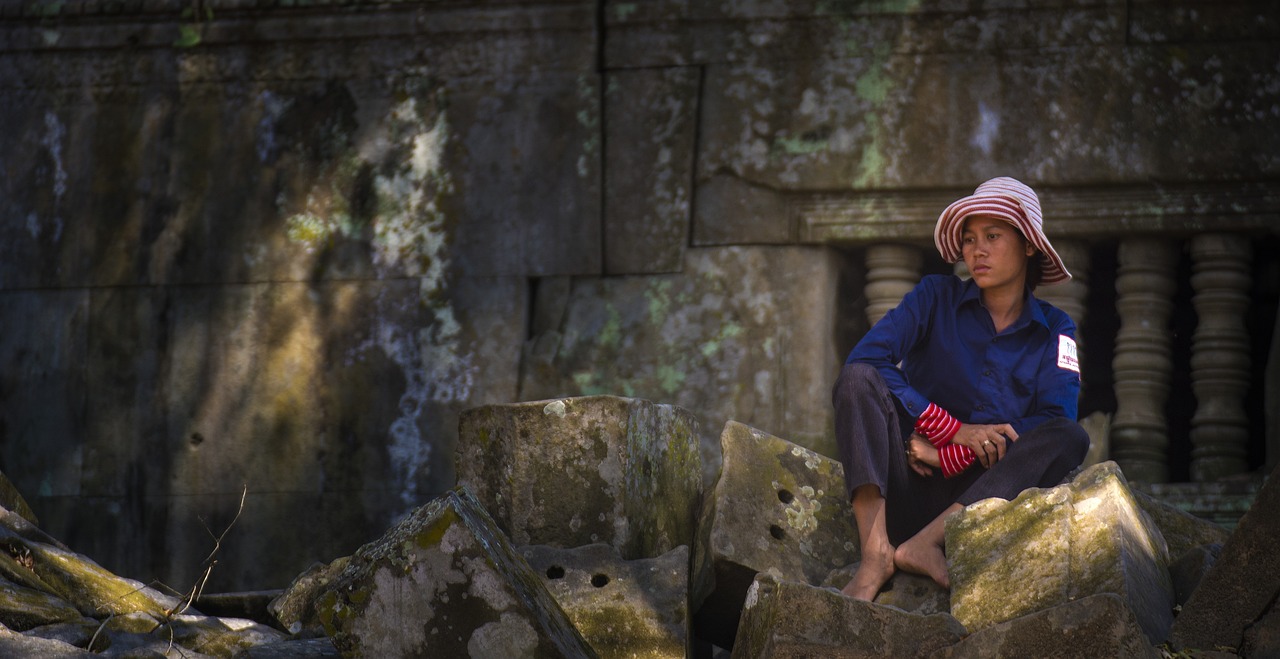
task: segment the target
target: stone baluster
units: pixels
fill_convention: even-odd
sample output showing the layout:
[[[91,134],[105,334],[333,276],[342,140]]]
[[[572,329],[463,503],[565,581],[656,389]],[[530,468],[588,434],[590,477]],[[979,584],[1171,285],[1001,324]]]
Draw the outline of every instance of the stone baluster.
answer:
[[[1087,306],[1089,263],[1088,247],[1084,242],[1064,240],[1055,240],[1054,247],[1072,275],[1072,279],[1064,283],[1040,287],[1034,292],[1037,297],[1049,302],[1068,314],[1075,323],[1077,328],[1076,343],[1082,347],[1081,329],[1084,323]]]
[[[1064,283],[1039,287],[1035,292],[1035,296],[1052,304],[1066,313],[1076,325],[1077,358],[1083,363],[1084,351],[1083,329],[1087,308],[1088,280],[1090,260],[1087,244],[1078,241],[1058,240],[1053,243],[1055,249],[1072,275],[1072,279]],[[1098,445],[1105,456],[1106,437],[1092,437],[1093,441]],[[1089,380],[1081,378],[1081,396],[1083,396]]]
[[[1247,457],[1249,434],[1248,420],[1243,404],[1250,382],[1250,343],[1244,318],[1249,306],[1250,269],[1252,250],[1248,237],[1228,234],[1204,234],[1191,239],[1193,303],[1199,320],[1193,339],[1191,374],[1197,407],[1191,422],[1191,477],[1193,481],[1210,481],[1248,471]]]
[[[1113,363],[1117,409],[1111,430],[1111,456],[1120,466],[1129,480],[1151,483],[1168,481],[1167,447],[1168,443],[1165,410],[1172,368],[1169,323],[1175,286],[1175,268],[1178,254],[1173,244],[1155,239],[1130,239],[1121,243],[1119,251],[1119,268],[1116,284],[1118,294],[1117,305],[1121,323],[1116,339]]]
[[[919,248],[906,245],[884,244],[869,247],[866,252],[867,280],[865,291],[867,302],[866,314],[869,322],[872,326],[886,313],[897,306],[905,295],[920,281],[923,264],[923,255]]]

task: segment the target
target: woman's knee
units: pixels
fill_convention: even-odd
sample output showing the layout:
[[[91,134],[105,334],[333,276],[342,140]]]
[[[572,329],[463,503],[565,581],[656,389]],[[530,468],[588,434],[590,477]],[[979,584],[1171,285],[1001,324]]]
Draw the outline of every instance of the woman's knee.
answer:
[[[848,363],[843,366],[833,390],[833,402],[838,405],[841,400],[849,400],[860,396],[873,394],[883,386],[883,378],[873,366],[861,363]]]
[[[1035,430],[1046,433],[1052,439],[1052,443],[1058,447],[1060,453],[1063,457],[1077,465],[1081,463],[1087,454],[1090,446],[1090,439],[1087,432],[1080,424],[1066,417],[1056,417],[1045,422]]]

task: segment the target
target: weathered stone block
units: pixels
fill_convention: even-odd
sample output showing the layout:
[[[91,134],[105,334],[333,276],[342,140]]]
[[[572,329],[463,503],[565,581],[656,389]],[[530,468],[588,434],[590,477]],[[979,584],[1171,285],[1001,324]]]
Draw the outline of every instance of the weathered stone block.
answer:
[[[96,557],[118,574],[153,574],[173,587],[186,588],[198,577],[211,546],[209,530],[220,531],[236,517],[242,486],[250,491],[234,531],[238,541],[224,544],[207,587],[211,592],[282,586],[318,557],[334,558],[378,535],[394,520],[456,483],[452,457],[459,411],[471,406],[516,399],[518,365],[508,357],[524,340],[526,280],[458,278],[444,294],[422,279],[344,282],[285,282],[227,287],[106,289],[91,297],[87,375],[97,421],[83,438],[83,466],[78,452],[64,451],[76,469],[75,487],[88,500],[28,496],[42,511],[48,531]],[[22,442],[37,443],[24,432]]]
[[[169,640],[191,650],[219,657],[230,657],[245,649],[262,644],[283,642],[287,639],[287,635],[271,627],[245,619],[223,618],[199,615],[176,615],[168,619],[164,628],[156,631],[152,634]]]
[[[975,631],[1020,616],[1094,594],[1115,593],[1131,609],[1152,643],[1164,642],[1172,622],[1173,592],[1167,569],[1167,550],[1161,534],[1136,502],[1115,462],[1107,462],[1085,469],[1072,482],[1052,488],[1031,488],[1012,500],[990,499],[979,501],[947,519],[946,543],[952,587],[951,612],[968,628]]]
[[[0,472],[0,508],[4,508],[0,514],[6,515],[15,514],[33,526],[38,525],[39,521],[22,495],[6,475]],[[11,524],[16,522],[10,521],[6,524]]]
[[[690,225],[699,77],[697,67],[610,71],[606,79],[605,106],[606,149],[605,196],[603,226],[605,275],[679,272],[683,266]]]
[[[269,604],[283,594],[283,589],[230,592],[221,593],[198,592],[191,605],[206,616],[225,619],[240,619],[261,622],[269,622],[273,619],[269,609]]]
[[[1222,647],[1239,648],[1246,628],[1264,615],[1280,593],[1280,552],[1276,552],[1276,539],[1280,537],[1280,467],[1267,480],[1251,508],[1224,544],[1219,558],[1186,603],[1174,624],[1171,640],[1176,648],[1208,649]]]
[[[541,545],[521,547],[520,551],[563,609],[570,620],[601,659],[675,659],[689,656],[690,624],[688,567],[690,550],[684,545],[656,558],[625,561],[611,545],[595,544],[572,549],[563,549]]]
[[[927,615],[938,613],[950,613],[950,592],[928,577],[909,573],[899,570],[884,585],[873,601],[877,604],[894,607],[912,613]],[[848,566],[832,571],[820,585],[840,590],[850,582],[860,563],[855,563]]]
[[[796,240],[796,231],[792,222],[781,220],[789,217],[786,198],[782,192],[720,172],[699,183],[696,199],[694,231],[695,246],[747,244],[787,244]]]
[[[0,532],[11,551],[21,555],[29,574],[20,577],[7,562],[3,569],[5,575],[26,585],[61,598],[87,616],[100,618],[117,615],[138,613],[158,618],[164,617],[166,611],[177,610],[179,599],[159,592],[137,581],[117,576],[84,555],[43,543],[20,539],[6,529]]]
[[[965,634],[965,629],[956,619],[947,614],[921,615],[850,598],[832,590],[760,575],[753,582],[748,592],[732,653],[733,659],[824,657],[848,659],[882,657],[921,657],[955,643]]]
[[[848,270],[846,261],[835,249],[792,247],[735,247],[687,250],[682,274],[574,280],[560,325],[533,338],[530,344],[543,349],[535,355],[525,352],[531,366],[521,376],[520,399],[531,400],[571,395],[617,394],[676,404],[699,415],[707,480],[719,463],[719,431],[730,418],[773,433],[786,432],[789,439],[827,455],[835,455],[830,388],[842,359],[833,328],[852,310],[841,304],[841,278]]]
[[[328,637],[321,637],[258,645],[244,650],[237,654],[235,659],[340,659],[342,655]]]
[[[158,617],[148,613],[135,611],[107,617],[103,622],[102,626],[104,630],[112,633],[113,638],[119,635],[129,635],[144,636],[153,632],[161,627],[163,616]]]
[[[844,494],[843,469],[836,461],[768,433],[731,421],[725,425],[721,439],[723,470],[714,492],[709,551],[715,570],[715,590],[698,611],[698,632],[725,646],[730,645],[747,590],[758,572],[765,572],[784,580],[819,584],[833,568],[842,567],[861,558],[856,523]]]
[[[554,599],[478,501],[462,486],[419,508],[377,540],[361,547],[316,605],[322,622],[343,656],[393,657],[595,656]]]
[[[1219,558],[1222,548],[1221,544],[1211,544],[1197,547],[1187,551],[1171,563],[1169,567],[1170,575],[1175,594],[1175,605],[1180,607],[1184,605]]]
[[[92,618],[81,618],[77,621],[45,625],[25,631],[25,635],[29,637],[59,641],[88,650],[101,653],[110,646],[110,634],[101,632],[101,622]]]
[[[1265,613],[1252,623],[1244,632],[1242,645],[1239,650],[1240,657],[1275,657],[1280,656],[1280,607],[1273,601]]]
[[[0,656],[46,659],[90,659],[99,655],[94,654],[63,641],[24,635],[7,629],[0,628]]]
[[[350,561],[350,557],[341,557],[327,564],[314,564],[295,578],[288,588],[269,603],[268,610],[280,626],[294,636],[305,637],[323,635],[323,628],[316,616],[314,605],[315,599],[322,594],[327,587],[345,568]]]
[[[1131,490],[1138,503],[1159,529],[1168,546],[1169,556],[1174,559],[1197,547],[1210,544],[1223,544],[1231,533],[1223,526],[1191,514],[1157,497],[1138,490]]]
[[[1010,29],[1026,30],[1007,13],[993,12],[980,19],[968,14],[951,19],[977,25],[963,44],[945,53],[897,52],[879,29],[901,36],[900,28],[876,21],[848,23],[848,31],[832,30],[807,43],[803,32],[787,33],[800,22],[761,22],[757,39],[802,53],[807,66],[798,70],[789,58],[746,56],[740,61],[718,61],[706,66],[697,163],[699,182],[724,173],[740,176],[745,182],[779,190],[820,190],[942,187],[983,180],[994,171],[1019,171],[1041,181],[1089,181],[1089,171],[1104,171],[1119,181],[1171,173],[1180,157],[1190,156],[1197,162],[1217,162],[1226,150],[1239,149],[1247,156],[1226,171],[1241,171],[1247,161],[1272,170],[1277,164],[1263,153],[1276,139],[1263,128],[1264,118],[1240,110],[1239,104],[1271,102],[1277,92],[1249,82],[1258,66],[1244,52],[1214,44],[1129,46],[1114,15],[1101,18],[1113,41],[1083,49],[1042,50],[1033,47],[1017,55],[974,47],[978,30],[1008,40]],[[1159,117],[1098,102],[1100,98],[1144,102],[1170,96],[1182,99]],[[1066,126],[1045,131],[1057,116],[1092,117],[1102,127]],[[926,49],[957,37],[960,32],[942,26],[918,47]],[[1253,51],[1252,57],[1274,62],[1274,47]],[[785,226],[792,218],[758,216],[759,222]],[[701,227],[695,224],[694,245],[701,244]],[[1202,121],[1206,130],[1179,131]],[[841,52],[852,42],[860,46],[855,54]],[[1010,76],[1037,85],[1009,84]],[[1027,145],[1028,150],[1002,148],[1015,143]],[[937,157],[940,153],[967,154],[959,158]],[[1040,47],[1044,37],[1026,35]],[[998,134],[983,126],[999,125]]]
[[[1107,592],[1086,597],[990,626],[972,633],[956,644],[933,655],[936,659],[988,659],[994,657],[1074,658],[1157,659],[1164,655],[1149,643],[1140,625],[1119,596]]]
[[[0,623],[12,630],[23,632],[35,627],[57,623],[78,621],[84,618],[78,609],[62,599],[41,591],[22,586],[5,579],[0,579]]]
[[[477,407],[461,413],[456,464],[459,483],[470,488],[516,545],[543,544],[567,548],[602,542],[616,547],[625,559],[656,557],[681,545],[693,545],[702,493],[702,467],[698,451],[697,421],[692,414],[678,407],[611,395]]]
[[[601,200],[603,151],[600,101],[602,78],[593,71],[570,71],[543,71],[539,75],[455,80],[447,90],[447,123],[443,134],[452,144],[439,152],[445,159],[445,171],[458,185],[456,210],[447,213],[440,224],[452,238],[447,255],[454,256],[463,271],[472,276],[514,276],[599,275],[602,270]]]
[[[0,386],[5,392],[0,417],[6,439],[0,445],[0,458],[20,498],[32,504],[45,497],[75,497],[82,494],[82,471],[85,458],[84,437],[93,431],[87,416],[88,401],[94,384],[86,382],[82,370],[87,357],[90,297],[88,291],[46,290],[38,291],[6,291],[0,294],[0,318],[12,319],[6,331],[0,334]],[[15,499],[6,497],[6,506],[18,512]]]

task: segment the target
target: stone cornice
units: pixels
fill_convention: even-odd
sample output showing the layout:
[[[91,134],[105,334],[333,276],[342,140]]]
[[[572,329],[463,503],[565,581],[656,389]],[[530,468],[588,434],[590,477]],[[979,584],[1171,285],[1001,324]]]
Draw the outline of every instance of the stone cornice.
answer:
[[[215,2],[188,0],[34,0],[24,3],[0,3],[0,52],[50,51],[184,47],[203,46],[297,42],[371,40],[426,37],[450,40],[460,34],[472,39],[482,36],[537,32],[566,38],[595,33],[596,9],[594,3],[577,0],[476,5],[462,1],[431,2],[422,0],[372,1],[364,0],[223,0]]]
[[[1280,232],[1280,181],[1259,181],[1105,186],[1101,187],[1051,188],[1037,186],[1045,213],[1046,230],[1050,237],[1083,239],[1120,237],[1145,234],[1188,235],[1212,231],[1243,232]],[[825,244],[862,244],[887,241],[930,242],[938,214],[951,202],[969,193],[968,189],[907,191],[793,194],[786,195],[786,207],[800,243]]]

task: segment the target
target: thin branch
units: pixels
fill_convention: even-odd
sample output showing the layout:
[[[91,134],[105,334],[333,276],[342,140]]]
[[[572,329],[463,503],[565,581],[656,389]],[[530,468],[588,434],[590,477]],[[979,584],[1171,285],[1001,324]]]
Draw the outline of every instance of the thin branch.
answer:
[[[214,538],[214,547],[205,560],[205,566],[201,575],[188,593],[182,597],[180,604],[173,610],[166,612],[166,618],[181,614],[191,607],[195,600],[200,597],[217,561],[215,557],[222,545],[222,541],[238,520],[244,509],[247,493],[247,484],[243,487],[241,497],[237,511],[230,523],[225,527],[221,534],[214,536],[211,530],[209,535]]]

